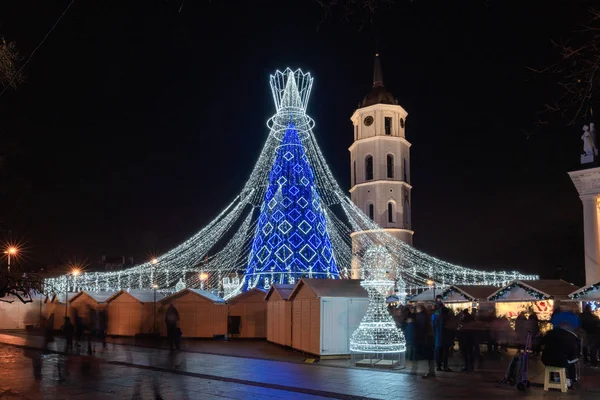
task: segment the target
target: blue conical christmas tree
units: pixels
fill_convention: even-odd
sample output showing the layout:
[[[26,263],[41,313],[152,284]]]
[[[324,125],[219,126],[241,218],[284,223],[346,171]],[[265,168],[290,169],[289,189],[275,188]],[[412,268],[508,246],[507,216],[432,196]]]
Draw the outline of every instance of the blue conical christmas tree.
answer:
[[[302,277],[321,278],[339,278],[339,273],[334,257],[325,217],[318,194],[315,188],[314,176],[300,138],[294,124],[290,122],[281,141],[269,177],[269,184],[261,208],[245,275],[244,290],[255,288],[267,289],[273,283],[294,283]]]

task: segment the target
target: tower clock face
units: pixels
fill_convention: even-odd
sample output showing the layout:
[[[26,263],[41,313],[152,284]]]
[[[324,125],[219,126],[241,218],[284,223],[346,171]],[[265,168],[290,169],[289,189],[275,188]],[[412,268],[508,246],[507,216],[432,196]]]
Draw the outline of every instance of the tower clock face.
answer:
[[[372,125],[373,121],[374,121],[372,116],[368,116],[364,118],[364,123],[367,127],[368,126]]]

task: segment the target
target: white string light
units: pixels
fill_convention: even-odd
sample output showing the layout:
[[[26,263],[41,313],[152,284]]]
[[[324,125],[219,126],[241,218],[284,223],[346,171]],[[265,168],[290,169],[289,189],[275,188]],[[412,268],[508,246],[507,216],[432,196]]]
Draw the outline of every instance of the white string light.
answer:
[[[514,280],[526,280],[539,279],[534,275],[524,275],[517,272],[487,272],[470,269],[443,261],[419,251],[384,231],[353,204],[335,180],[313,133],[314,121],[306,113],[313,81],[311,74],[289,69],[272,74],[270,81],[276,112],[267,123],[269,134],[255,166],[240,193],[219,215],[194,236],[156,259],[156,263],[147,262],[119,271],[83,273],[78,277],[66,276],[46,280],[47,287],[56,292],[63,292],[67,286],[76,286],[83,290],[111,290],[140,288],[151,290],[155,283],[161,292],[173,291],[180,280],[188,287],[208,289],[223,295],[227,284],[227,296],[236,294],[236,280],[246,270],[258,226],[259,210],[265,197],[278,148],[290,122],[295,126],[305,155],[314,177],[312,187],[319,202],[318,206],[323,212],[336,266],[341,278],[349,277],[353,265],[361,266],[363,254],[352,249],[368,249],[375,246],[384,247],[391,258],[396,277],[401,279],[411,288],[426,287],[426,281],[433,280],[435,285],[470,284],[502,285]],[[223,245],[223,237],[233,238]],[[199,280],[200,273],[207,274]]]

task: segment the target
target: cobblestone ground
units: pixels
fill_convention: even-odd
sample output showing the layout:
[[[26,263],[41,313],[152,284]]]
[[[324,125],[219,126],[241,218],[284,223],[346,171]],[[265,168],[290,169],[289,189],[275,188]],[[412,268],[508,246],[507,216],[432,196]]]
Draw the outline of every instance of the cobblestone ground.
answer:
[[[98,350],[94,356],[66,355],[53,352],[45,354],[35,348],[40,346],[37,340],[0,334],[0,341],[12,345],[0,345],[0,399],[209,399],[312,399],[335,398],[352,400],[363,399],[509,399],[525,395],[512,388],[496,388],[494,383],[482,381],[476,376],[454,373],[443,374],[434,380],[423,380],[418,376],[391,372],[283,362],[184,352],[171,352],[160,349],[137,348],[133,346],[109,345],[107,350]],[[531,388],[525,397],[533,400],[562,398],[571,399],[600,399],[600,393],[582,390],[562,394],[558,392],[543,392],[541,388]],[[64,344],[58,339],[50,348],[57,351]]]

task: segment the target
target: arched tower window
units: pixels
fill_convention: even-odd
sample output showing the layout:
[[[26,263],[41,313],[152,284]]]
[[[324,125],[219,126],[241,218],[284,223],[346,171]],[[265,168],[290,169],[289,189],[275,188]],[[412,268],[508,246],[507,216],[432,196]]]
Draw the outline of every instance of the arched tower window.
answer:
[[[356,160],[354,160],[353,163],[353,186],[356,185]]]
[[[410,229],[410,204],[408,198],[409,197],[405,197],[404,204],[404,211],[403,209],[404,217],[404,228],[406,229]]]
[[[407,163],[406,159],[403,159],[403,170],[404,182],[409,183],[408,180],[407,167]]]
[[[374,220],[374,206],[373,204],[369,204],[368,207],[368,214],[370,219],[373,220]]]
[[[388,204],[388,222],[393,223],[394,221],[394,209],[393,204],[394,203],[390,202]]]
[[[388,154],[387,157],[387,178],[389,178],[393,179],[394,177],[394,156],[390,154]]]
[[[373,180],[373,157],[369,155],[369,156],[366,157],[365,162],[365,180]]]

